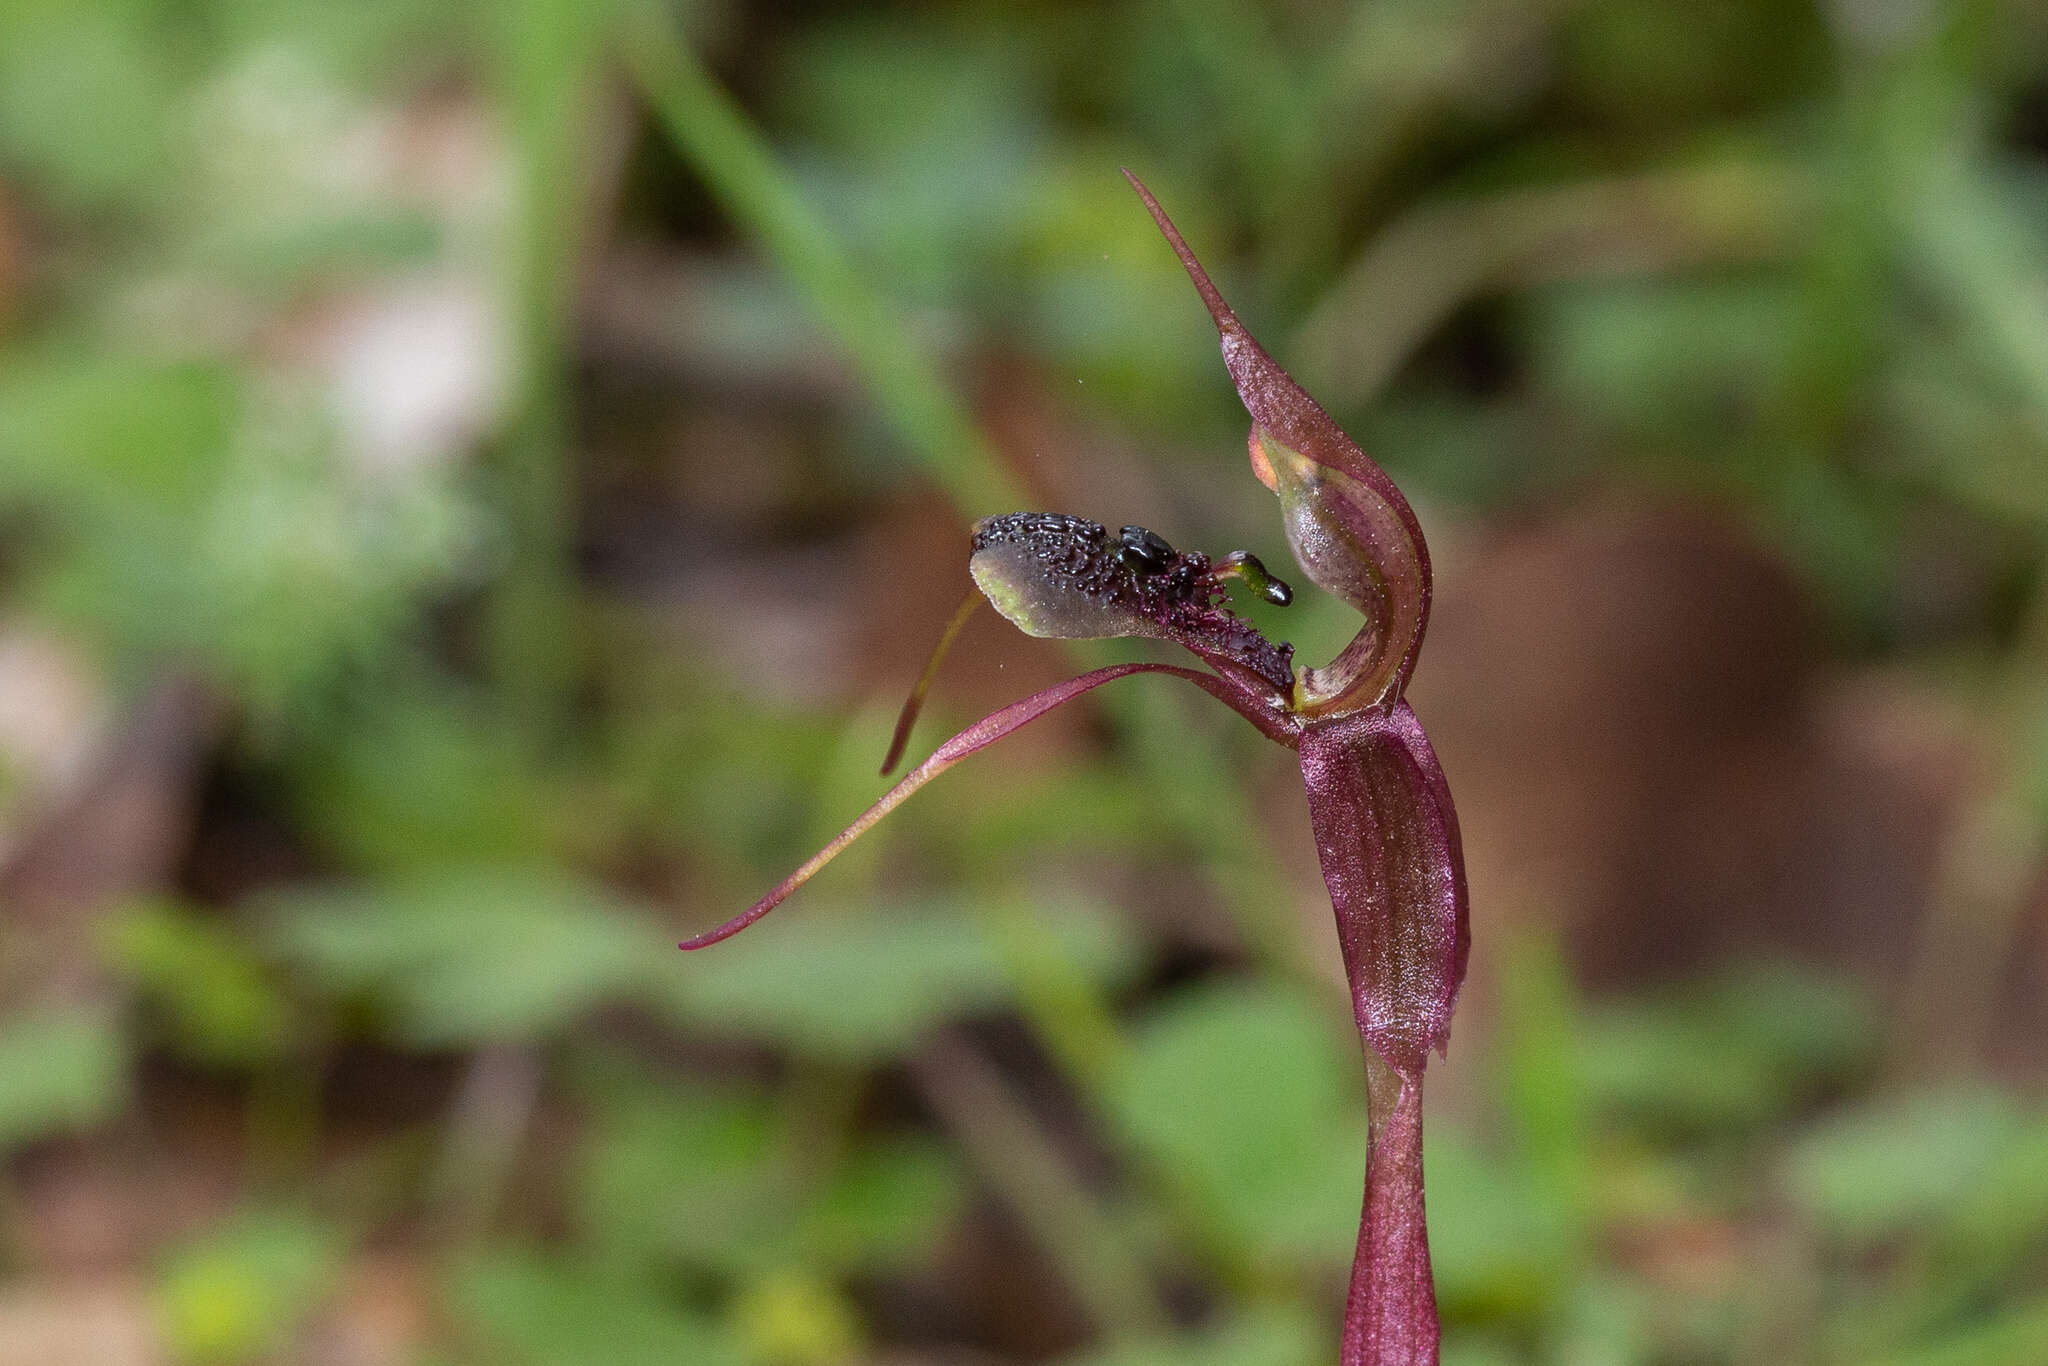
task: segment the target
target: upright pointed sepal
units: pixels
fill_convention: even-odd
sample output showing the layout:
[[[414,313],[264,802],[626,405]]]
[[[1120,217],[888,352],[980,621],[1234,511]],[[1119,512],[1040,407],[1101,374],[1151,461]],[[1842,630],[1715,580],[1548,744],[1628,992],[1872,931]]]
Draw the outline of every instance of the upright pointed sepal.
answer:
[[[1286,533],[1298,559],[1313,582],[1361,611],[1367,622],[1350,645],[1328,666],[1301,670],[1296,699],[1304,715],[1324,715],[1388,703],[1404,689],[1427,622],[1431,590],[1430,563],[1418,521],[1395,484],[1259,344],[1243,326],[1162,208],[1137,178],[1125,173],[1185,268],[1218,328],[1224,362],[1252,421],[1248,449],[1255,474],[1281,498]]]
[[[1424,1213],[1421,1131],[1422,1079],[1430,1050],[1443,1051],[1469,952],[1468,901],[1457,820],[1441,768],[1412,710],[1403,701],[1390,711],[1369,711],[1327,719],[1304,728],[1299,750],[1314,836],[1333,906],[1357,1024],[1366,1047],[1373,1119],[1364,1211],[1345,1320],[1343,1366],[1436,1366],[1439,1332]]]

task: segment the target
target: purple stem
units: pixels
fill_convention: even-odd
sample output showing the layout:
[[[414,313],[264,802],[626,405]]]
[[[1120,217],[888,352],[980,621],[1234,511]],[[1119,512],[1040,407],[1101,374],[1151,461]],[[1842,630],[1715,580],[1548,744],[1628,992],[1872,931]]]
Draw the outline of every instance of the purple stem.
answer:
[[[1372,1125],[1362,1220],[1344,1319],[1340,1366],[1437,1366],[1440,1333],[1426,1226],[1422,1150],[1422,1079],[1420,1073],[1407,1080],[1369,1051],[1367,1057]]]

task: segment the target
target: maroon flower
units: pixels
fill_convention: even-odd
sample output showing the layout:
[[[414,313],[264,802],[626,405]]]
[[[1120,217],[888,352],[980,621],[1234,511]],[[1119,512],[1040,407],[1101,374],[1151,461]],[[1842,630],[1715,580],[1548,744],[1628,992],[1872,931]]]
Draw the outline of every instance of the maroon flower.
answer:
[[[1439,1336],[1424,1214],[1421,1133],[1422,1080],[1428,1053],[1443,1050],[1469,950],[1466,886],[1456,818],[1444,776],[1418,720],[1402,697],[1426,627],[1431,591],[1429,558],[1417,520],[1392,481],[1246,332],[1151,193],[1128,177],[1188,272],[1218,328],[1225,364],[1252,419],[1248,445],[1254,474],[1280,498],[1288,542],[1311,581],[1355,607],[1366,620],[1354,640],[1326,667],[1295,669],[1290,645],[1270,641],[1223,605],[1231,579],[1282,604],[1292,591],[1251,556],[1178,551],[1144,527],[1124,527],[1114,536],[1097,523],[1058,514],[1020,513],[984,519],[974,529],[969,568],[981,596],[1028,635],[1062,638],[1145,636],[1175,641],[1201,658],[1209,671],[1143,662],[1100,668],[1002,708],[944,743],[832,842],[742,915],[683,944],[689,950],[716,943],[759,919],[909,795],[960,760],[1103,683],[1134,673],[1166,673],[1200,686],[1299,756],[1314,835],[1333,907],[1367,1063],[1371,1134],[1362,1222],[1344,1324],[1342,1366],[1434,1366]],[[969,596],[905,707],[884,773],[893,767],[938,662],[977,598]]]

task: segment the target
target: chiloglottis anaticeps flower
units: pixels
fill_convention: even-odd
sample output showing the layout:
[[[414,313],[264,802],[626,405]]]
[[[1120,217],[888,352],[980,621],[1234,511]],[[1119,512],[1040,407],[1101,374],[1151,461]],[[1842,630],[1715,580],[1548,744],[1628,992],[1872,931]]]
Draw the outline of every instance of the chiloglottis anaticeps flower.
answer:
[[[1248,447],[1253,473],[1279,497],[1288,542],[1310,581],[1359,610],[1365,621],[1353,641],[1325,667],[1296,668],[1289,645],[1270,641],[1223,605],[1232,581],[1283,605],[1292,591],[1252,556],[1181,552],[1144,527],[1119,530],[1059,513],[1017,513],[984,519],[975,526],[968,566],[979,594],[1028,635],[1057,638],[1152,637],[1178,642],[1209,668],[1133,662],[1097,669],[1010,704],[947,740],[842,833],[744,914],[683,944],[690,950],[720,941],[763,916],[908,796],[959,761],[1104,683],[1136,673],[1166,673],[1202,688],[1299,756],[1314,839],[1332,903],[1357,1026],[1365,1047],[1371,1130],[1362,1221],[1344,1319],[1341,1366],[1434,1366],[1439,1334],[1424,1215],[1421,1133],[1422,1081],[1429,1052],[1443,1052],[1469,949],[1466,884],[1456,816],[1441,767],[1404,693],[1424,633],[1431,597],[1430,563],[1417,519],[1390,479],[1251,337],[1149,191],[1128,177],[1189,275],[1218,328],[1225,365],[1251,418]],[[979,598],[969,594],[905,707],[884,773],[893,768],[939,660]]]

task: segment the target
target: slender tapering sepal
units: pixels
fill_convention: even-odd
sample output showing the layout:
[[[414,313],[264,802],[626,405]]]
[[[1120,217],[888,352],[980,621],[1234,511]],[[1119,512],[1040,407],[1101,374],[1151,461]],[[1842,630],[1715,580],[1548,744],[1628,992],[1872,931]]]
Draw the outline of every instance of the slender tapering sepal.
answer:
[[[848,827],[777,886],[740,915],[680,943],[685,951],[705,948],[742,931],[767,914],[917,790],[959,762],[1106,682],[1139,673],[1165,674],[1191,682],[1238,711],[1271,738],[1291,745],[1295,732],[1259,699],[1228,679],[1190,669],[1155,663],[1127,663],[1098,669],[1066,681],[1001,708],[944,742],[931,756],[905,776]]]
[[[1314,716],[1393,702],[1405,687],[1427,622],[1431,590],[1430,562],[1418,521],[1395,484],[1255,340],[1238,319],[1165,212],[1143,184],[1125,172],[1194,283],[1217,328],[1226,367],[1250,416],[1249,453],[1255,475],[1280,496],[1286,532],[1300,564],[1315,583],[1360,611],[1367,621],[1355,639],[1328,666],[1301,670],[1297,693],[1302,713]]]

